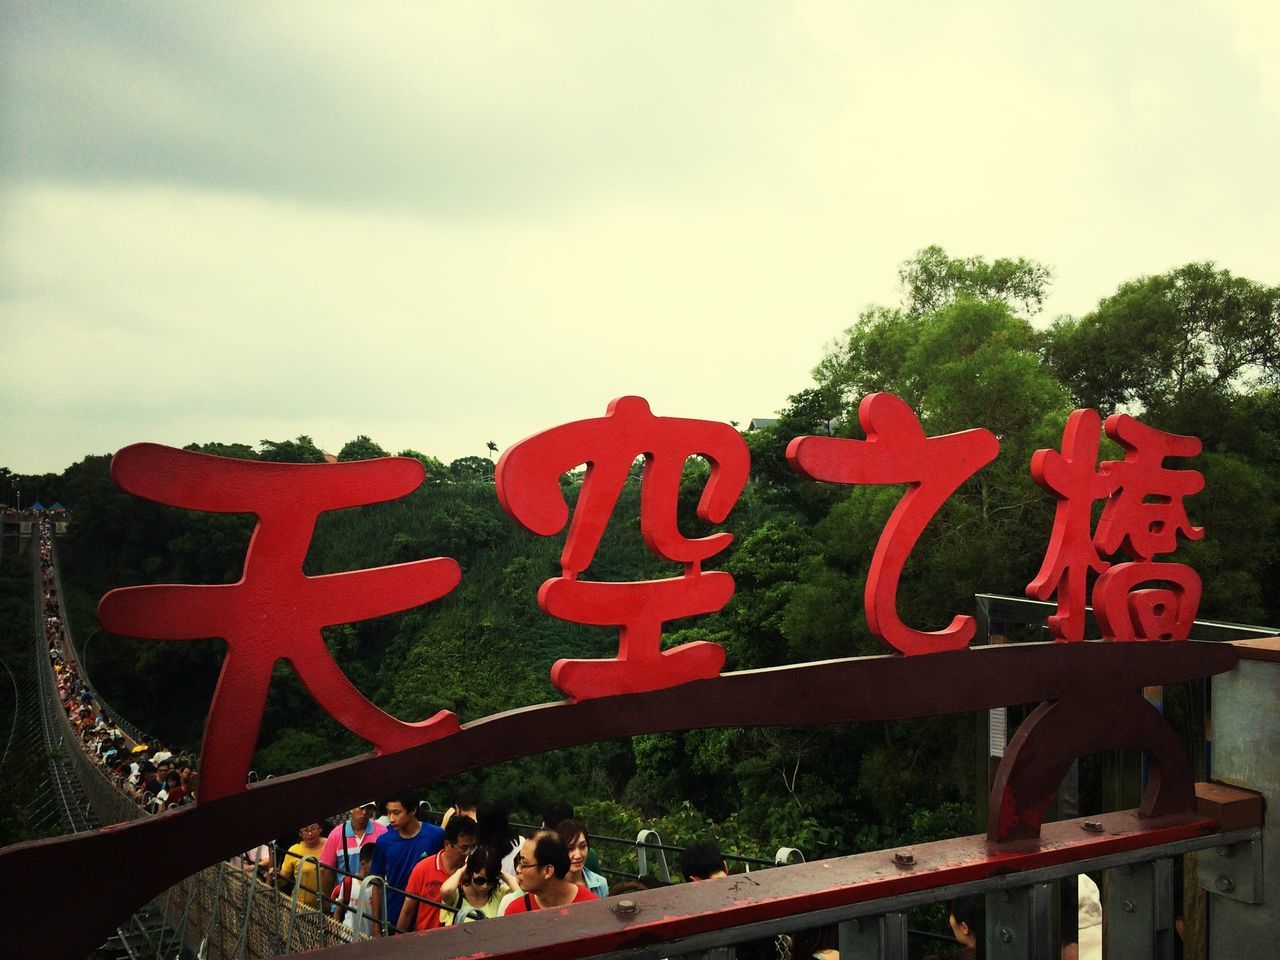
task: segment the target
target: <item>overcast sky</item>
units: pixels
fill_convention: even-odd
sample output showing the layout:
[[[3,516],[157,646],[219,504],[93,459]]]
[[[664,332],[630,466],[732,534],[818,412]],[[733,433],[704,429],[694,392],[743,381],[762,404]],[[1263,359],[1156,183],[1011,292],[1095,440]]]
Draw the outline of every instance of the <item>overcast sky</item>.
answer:
[[[806,384],[825,347],[867,304],[897,302],[897,264],[932,242],[956,255],[1027,256],[1052,265],[1057,278],[1044,317],[1085,312],[1125,280],[1205,258],[1259,282],[1280,283],[1280,5],[1271,2],[1035,3],[466,2],[400,3],[17,3],[0,8],[0,466],[39,473],[140,440],[254,442],[308,434],[332,452],[363,432],[393,452],[409,446],[451,461],[565,421],[599,415],[615,395],[647,396],[656,414],[727,420],[771,415]]]

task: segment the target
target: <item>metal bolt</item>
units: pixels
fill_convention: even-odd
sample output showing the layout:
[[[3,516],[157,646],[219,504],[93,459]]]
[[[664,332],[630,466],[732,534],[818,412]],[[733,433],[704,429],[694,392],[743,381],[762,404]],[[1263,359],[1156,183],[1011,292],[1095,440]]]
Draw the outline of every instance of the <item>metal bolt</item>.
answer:
[[[893,857],[895,864],[902,866],[913,866],[915,863],[915,859],[913,855],[908,853],[895,853]]]
[[[1131,900],[1124,900],[1122,905],[1123,909],[1126,913],[1131,913],[1135,912],[1135,903]]]
[[[1229,876],[1221,875],[1215,880],[1215,885],[1218,890],[1223,893],[1229,893],[1233,891],[1235,887],[1234,881]]]
[[[1104,826],[1100,821],[1088,820],[1082,824],[1082,829],[1094,833],[1102,833],[1104,830]]]
[[[1215,848],[1215,852],[1222,858],[1232,858],[1234,851],[1231,846],[1220,846]]]
[[[638,907],[635,901],[630,899],[621,899],[613,906],[613,912],[618,915],[635,915],[638,911]]]
[[[1007,943],[1011,942],[1013,938],[1012,933],[1008,928],[1001,928],[999,935],[1002,942]]]

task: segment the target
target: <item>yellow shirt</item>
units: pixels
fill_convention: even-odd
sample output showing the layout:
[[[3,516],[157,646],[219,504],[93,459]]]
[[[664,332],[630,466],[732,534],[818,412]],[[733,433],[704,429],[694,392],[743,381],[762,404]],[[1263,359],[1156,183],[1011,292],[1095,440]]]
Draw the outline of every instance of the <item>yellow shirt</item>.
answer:
[[[297,899],[300,906],[312,909],[318,909],[320,900],[317,862],[323,850],[323,842],[309,849],[300,842],[290,847],[281,866],[280,875],[295,880]],[[311,861],[302,859],[311,856]],[[295,879],[295,871],[298,875]]]

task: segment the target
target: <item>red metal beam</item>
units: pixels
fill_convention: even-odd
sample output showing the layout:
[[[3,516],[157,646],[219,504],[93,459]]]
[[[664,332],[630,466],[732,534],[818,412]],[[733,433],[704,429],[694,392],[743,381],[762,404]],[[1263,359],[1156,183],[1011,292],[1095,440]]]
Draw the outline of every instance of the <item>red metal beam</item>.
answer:
[[[530,706],[465,724],[460,732],[420,746],[380,756],[365,755],[255,785],[246,791],[136,822],[89,833],[19,844],[0,850],[0,874],[57,877],[61,895],[78,904],[75,924],[17,924],[9,941],[19,955],[84,956],[106,939],[116,925],[146,902],[192,873],[303,824],[351,807],[368,798],[512,759],[595,741],[692,728],[826,725],[835,723],[934,716],[1075,696],[1088,696],[1104,717],[1109,701],[1142,686],[1171,683],[1228,671],[1238,656],[1232,645],[1189,641],[1177,643],[1060,643],[1003,645],[912,657],[888,656],[844,659],[727,674],[662,690],[597,699]],[[101,868],[128,863],[129,883],[100,884]]]
[[[631,913],[616,912],[621,898],[504,918],[498,923],[478,923],[311,952],[309,957],[349,960],[385,960],[413,957],[425,960],[519,960],[570,960],[829,909],[855,905],[953,885],[1128,852],[1217,833],[1217,822],[1193,816],[1143,820],[1132,810],[1093,818],[1061,822],[1045,825],[1041,843],[1012,848],[992,844],[981,835],[766,870],[627,895],[637,909]],[[908,851],[915,862],[906,867],[895,860],[894,853]]]

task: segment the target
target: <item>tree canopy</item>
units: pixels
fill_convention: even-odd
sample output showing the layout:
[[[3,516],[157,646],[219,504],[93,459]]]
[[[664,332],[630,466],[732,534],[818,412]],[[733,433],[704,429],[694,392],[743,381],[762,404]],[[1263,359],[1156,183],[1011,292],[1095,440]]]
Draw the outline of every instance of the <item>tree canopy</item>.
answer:
[[[1193,521],[1209,530],[1204,542],[1184,544],[1174,557],[1198,568],[1205,584],[1200,616],[1255,623],[1280,623],[1280,358],[1277,290],[1203,263],[1124,283],[1084,317],[1061,317],[1045,330],[1032,323],[1050,283],[1050,269],[1029,259],[954,258],[929,246],[903,265],[901,303],[868,307],[827,351],[772,425],[743,434],[752,455],[752,479],[725,525],[735,544],[709,562],[734,574],[737,593],[721,612],[668,626],[668,643],[702,638],[725,645],[730,670],[882,651],[862,616],[862,593],[876,541],[903,490],[892,486],[841,486],[801,480],[785,462],[787,441],[809,433],[861,438],[857,402],[870,391],[896,392],[915,409],[930,436],[984,426],[999,438],[1000,456],[965,483],[928,524],[903,573],[897,600],[904,622],[932,630],[972,607],[976,591],[1020,595],[1038,568],[1051,528],[1054,502],[1032,482],[1028,467],[1034,450],[1059,447],[1064,421],[1074,405],[1138,412],[1154,427],[1204,437],[1205,491],[1187,502]],[[639,817],[668,825],[673,840],[713,828],[729,837],[847,851],[967,831],[975,776],[971,725],[965,717],[802,731],[703,731],[634,738],[521,761],[475,775],[485,789],[530,812],[552,794],[593,812],[592,829],[624,831]],[[449,706],[466,720],[554,697],[547,674],[556,658],[613,656],[616,634],[547,618],[535,604],[539,585],[558,572],[559,538],[538,538],[511,524],[496,503],[492,459],[467,455],[447,465],[426,453],[404,450],[427,466],[427,484],[399,501],[321,516],[306,568],[312,574],[450,555],[464,567],[462,583],[442,600],[406,614],[326,630],[328,643],[359,687],[384,708],[413,720]],[[36,478],[0,473],[0,485],[77,508],[63,563],[73,624],[83,636],[94,630],[93,603],[109,587],[142,582],[230,582],[238,577],[252,520],[176,511],[132,499],[110,484],[106,456],[91,456],[59,475]],[[222,651],[217,642],[170,644],[113,638],[96,641],[94,675],[106,698],[131,718],[194,750]],[[260,772],[283,772],[364,749],[312,707],[298,682],[282,667],[272,690],[258,761]],[[670,574],[646,549],[638,528],[639,484],[627,483],[589,576],[626,581]],[[308,436],[292,440],[192,445],[208,453],[318,463],[324,454]],[[692,512],[708,473],[699,460],[685,469],[679,501],[681,530],[704,531]],[[360,435],[341,448],[341,460],[387,455],[371,437]],[[581,488],[581,471],[562,481],[571,504]]]

